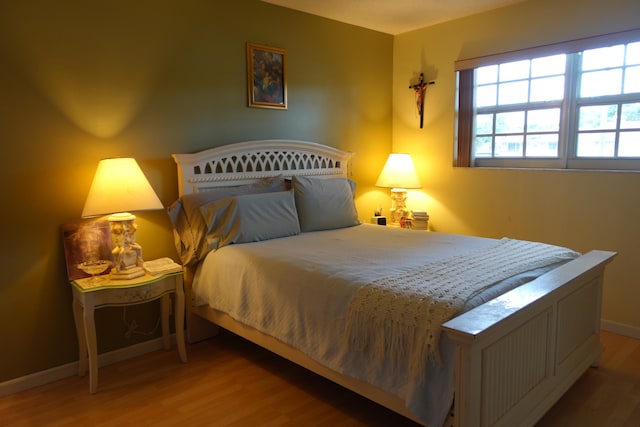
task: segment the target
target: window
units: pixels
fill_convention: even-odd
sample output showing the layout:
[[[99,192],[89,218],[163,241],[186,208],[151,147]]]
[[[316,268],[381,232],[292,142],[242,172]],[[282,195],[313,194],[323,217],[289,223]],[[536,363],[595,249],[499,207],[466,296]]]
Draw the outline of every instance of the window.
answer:
[[[615,34],[457,62],[458,79],[457,128],[458,134],[456,165],[461,166],[479,166],[626,169],[640,170],[640,29],[628,32]]]

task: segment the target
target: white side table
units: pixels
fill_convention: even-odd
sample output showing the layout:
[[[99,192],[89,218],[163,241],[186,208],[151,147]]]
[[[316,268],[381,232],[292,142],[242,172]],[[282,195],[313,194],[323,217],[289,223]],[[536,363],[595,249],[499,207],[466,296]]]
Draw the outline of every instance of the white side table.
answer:
[[[96,392],[98,379],[98,364],[97,343],[94,316],[95,309],[108,306],[125,306],[143,303],[161,298],[161,319],[164,347],[169,348],[171,343],[169,329],[170,294],[175,292],[175,308],[174,312],[176,337],[179,356],[182,363],[187,361],[184,333],[184,322],[185,300],[183,286],[183,272],[153,276],[148,274],[144,276],[128,280],[101,281],[93,284],[90,278],[75,280],[71,282],[73,291],[73,310],[79,345],[79,375],[83,376],[86,372],[88,355],[89,377],[90,381],[89,390],[92,394]]]

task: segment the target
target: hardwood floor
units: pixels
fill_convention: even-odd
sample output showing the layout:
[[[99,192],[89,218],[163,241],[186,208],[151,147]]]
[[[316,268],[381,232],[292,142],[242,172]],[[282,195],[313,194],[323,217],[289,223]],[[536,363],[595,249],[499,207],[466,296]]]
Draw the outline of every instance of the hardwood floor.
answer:
[[[189,364],[180,364],[176,350],[160,351],[99,369],[98,394],[88,394],[88,377],[72,377],[16,394],[0,398],[0,426],[171,426],[179,424],[185,426],[332,426],[415,427],[416,424],[299,367],[228,333],[222,333],[218,338],[188,346]],[[640,341],[604,332],[601,338],[606,348],[599,368],[589,370],[549,412],[539,423],[538,427],[561,426],[599,427],[608,426],[640,426]]]
[[[569,427],[636,427],[640,426],[640,340],[630,338],[606,332],[601,332],[601,339],[605,348],[600,365],[597,369],[589,369],[545,416],[536,427],[564,426]]]

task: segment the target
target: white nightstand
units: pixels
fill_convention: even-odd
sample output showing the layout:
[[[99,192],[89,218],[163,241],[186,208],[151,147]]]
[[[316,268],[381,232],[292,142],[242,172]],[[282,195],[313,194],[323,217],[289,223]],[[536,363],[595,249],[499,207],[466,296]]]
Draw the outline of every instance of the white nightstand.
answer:
[[[175,308],[174,312],[176,337],[180,360],[185,363],[187,359],[184,336],[184,320],[185,300],[183,286],[183,272],[153,276],[148,274],[131,280],[104,281],[92,283],[90,278],[71,281],[73,292],[73,310],[79,345],[79,375],[83,376],[86,372],[88,359],[90,382],[90,393],[95,393],[97,389],[98,371],[97,343],[94,316],[94,310],[101,307],[112,306],[123,306],[143,303],[161,298],[161,318],[164,347],[169,348],[171,343],[169,329],[170,294],[175,292]]]

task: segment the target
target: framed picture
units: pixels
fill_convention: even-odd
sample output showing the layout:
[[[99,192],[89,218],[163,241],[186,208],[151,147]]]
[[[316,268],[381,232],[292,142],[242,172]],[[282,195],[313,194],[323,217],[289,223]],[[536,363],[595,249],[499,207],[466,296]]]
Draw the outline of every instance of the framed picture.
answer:
[[[84,272],[77,266],[83,263],[95,263],[99,261],[113,261],[111,235],[109,221],[105,220],[91,220],[76,223],[66,224],[62,226],[62,232],[67,271],[69,280],[75,280],[83,278],[90,277],[90,274]]]
[[[247,43],[247,66],[249,107],[281,109],[287,109],[286,68],[286,54],[285,50],[256,44]]]

